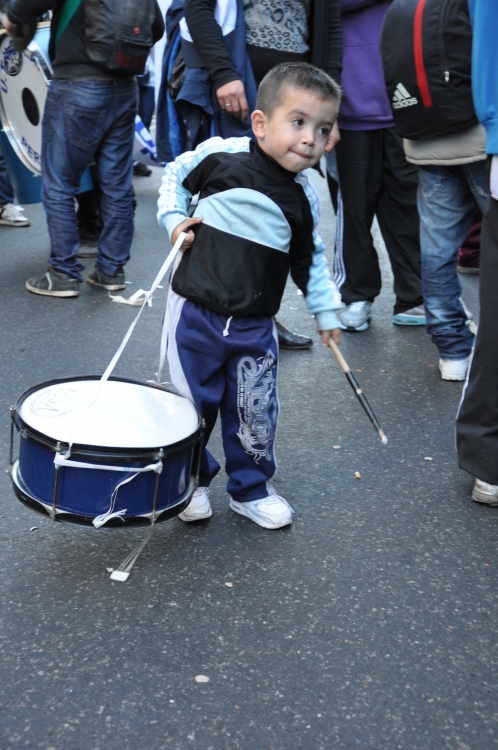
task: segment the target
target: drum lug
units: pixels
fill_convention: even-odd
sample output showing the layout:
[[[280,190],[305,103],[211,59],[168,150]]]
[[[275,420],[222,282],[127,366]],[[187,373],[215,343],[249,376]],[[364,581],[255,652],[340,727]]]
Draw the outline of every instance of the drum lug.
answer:
[[[161,477],[161,471],[156,471],[156,476],[154,492],[153,505],[151,520],[151,525],[154,525],[157,516],[156,512],[156,508],[160,477]],[[157,460],[161,460],[164,456],[164,452],[162,448],[158,450]]]
[[[60,465],[55,464],[55,472],[54,485],[52,507],[50,513],[51,520],[56,521],[56,511],[57,497],[58,481]],[[57,441],[56,449],[57,453],[61,453],[61,443]]]
[[[14,443],[14,428],[15,424],[14,419],[14,415],[16,412],[15,406],[11,406],[9,411],[11,416],[10,440],[9,463],[9,468],[7,471],[8,474],[11,474],[14,461],[13,457]]]

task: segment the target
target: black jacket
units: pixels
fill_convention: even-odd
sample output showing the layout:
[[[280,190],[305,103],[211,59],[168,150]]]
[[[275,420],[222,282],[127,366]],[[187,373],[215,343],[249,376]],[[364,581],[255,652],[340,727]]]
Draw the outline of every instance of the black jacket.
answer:
[[[216,0],[185,0],[185,17],[193,40],[205,66],[209,72],[215,89],[219,88],[225,84],[240,77],[236,72],[224,42],[220,27],[216,21],[214,15]],[[312,0],[309,28],[310,63],[326,72],[339,83],[342,69],[342,44],[340,6],[340,0]]]
[[[7,11],[7,16],[12,23],[22,23],[38,17],[51,10],[53,11],[49,49],[49,56],[52,62],[55,77],[71,80],[132,80],[133,76],[123,78],[122,74],[116,73],[98,66],[91,61],[86,51],[83,33],[84,27],[84,0],[76,12],[62,35],[56,50],[55,45],[55,37],[58,23],[65,0],[10,0]],[[155,42],[164,34],[164,22],[160,8],[156,2],[156,16],[153,28],[153,36]]]

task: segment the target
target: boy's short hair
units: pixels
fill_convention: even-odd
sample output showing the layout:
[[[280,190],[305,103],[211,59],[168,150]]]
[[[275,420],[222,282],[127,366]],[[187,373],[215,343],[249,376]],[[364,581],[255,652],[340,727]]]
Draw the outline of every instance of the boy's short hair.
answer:
[[[338,84],[325,72],[307,63],[301,62],[280,63],[269,71],[260,83],[255,109],[262,111],[267,117],[271,117],[276,108],[282,104],[285,89],[290,86],[314,93],[323,100],[329,99],[335,101],[339,106],[341,98],[341,90]]]

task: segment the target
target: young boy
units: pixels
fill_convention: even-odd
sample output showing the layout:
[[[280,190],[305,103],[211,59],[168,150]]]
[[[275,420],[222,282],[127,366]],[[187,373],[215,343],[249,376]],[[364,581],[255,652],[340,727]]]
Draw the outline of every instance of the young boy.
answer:
[[[170,321],[168,351],[171,378],[180,393],[192,400],[206,422],[206,444],[220,411],[231,509],[272,530],[292,523],[292,508],[269,484],[276,471],[274,445],[279,404],[277,394],[278,339],[272,316],[278,311],[289,271],[305,297],[309,311],[315,315],[324,345],[330,336],[339,344],[339,322],[335,312],[341,305],[340,296],[330,277],[322,241],[313,226],[318,222],[318,197],[302,170],[313,166],[332,145],[331,132],[337,116],[341,89],[323,72],[305,63],[284,63],[272,69],[262,81],[251,125],[256,138],[209,139],[192,152],[185,153],[167,166],[160,191],[158,219],[174,243],[181,232],[188,232],[181,249],[185,252],[174,275],[169,300]],[[211,516],[208,486],[221,467],[206,449],[201,462],[200,485],[180,519],[193,522]],[[200,197],[192,218],[186,218],[193,194]]]

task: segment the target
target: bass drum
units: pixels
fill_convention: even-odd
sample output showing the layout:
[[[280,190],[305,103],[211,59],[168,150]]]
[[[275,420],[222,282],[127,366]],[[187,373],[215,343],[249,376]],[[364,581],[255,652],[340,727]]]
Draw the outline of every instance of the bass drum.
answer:
[[[42,121],[52,70],[48,53],[50,34],[50,24],[44,23],[39,25],[33,40],[24,51],[19,52],[14,49],[12,38],[0,30],[0,118],[4,133],[0,133],[0,152],[4,156],[17,200],[21,204],[29,204],[41,202],[41,178]],[[88,167],[82,176],[78,193],[89,191],[94,187]]]
[[[12,425],[20,434],[19,458],[13,463],[11,439],[11,474],[16,495],[27,506],[53,519],[83,524],[119,526],[161,521],[179,514],[187,505],[197,484],[204,426],[193,404],[187,399],[156,385],[115,377],[105,382],[94,402],[100,378],[88,376],[64,380],[57,380],[34,387],[23,394],[12,409]]]
[[[52,76],[52,71],[48,54],[48,47],[50,35],[50,24],[40,24],[33,40],[23,52],[19,52],[14,49],[12,38],[5,33],[0,36],[0,116],[4,130],[14,151],[24,166],[36,175],[41,175],[42,120],[49,83]]]

